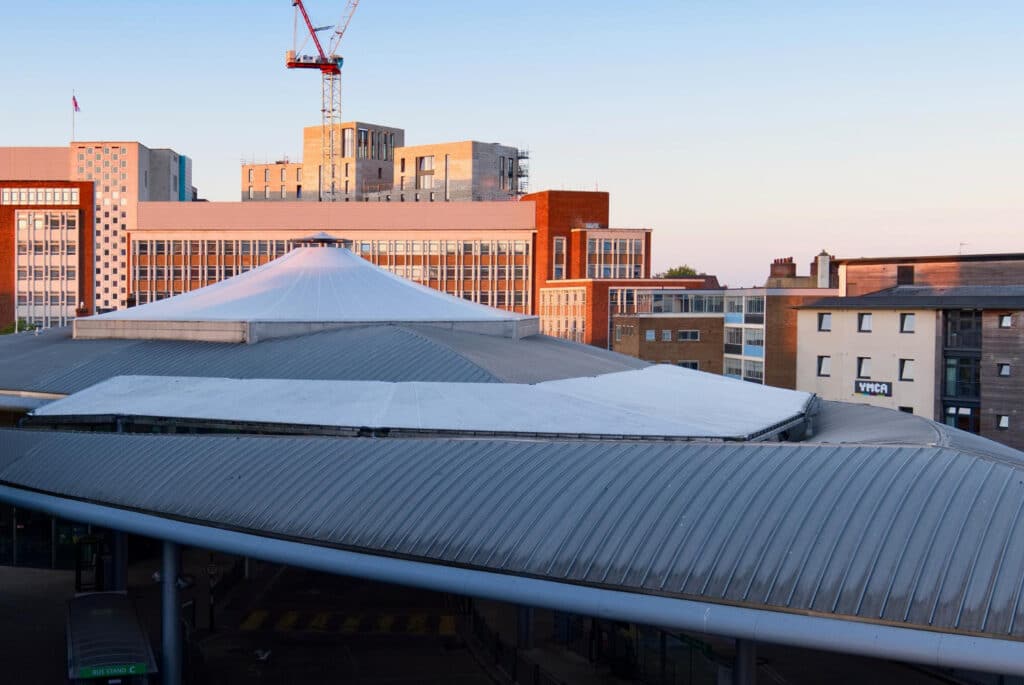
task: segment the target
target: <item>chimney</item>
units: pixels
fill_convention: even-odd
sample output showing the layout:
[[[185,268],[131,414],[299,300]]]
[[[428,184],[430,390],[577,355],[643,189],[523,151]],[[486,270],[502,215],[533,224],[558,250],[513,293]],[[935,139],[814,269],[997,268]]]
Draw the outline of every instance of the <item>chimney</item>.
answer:
[[[796,266],[792,257],[774,259],[770,268],[770,278],[792,278],[796,276]]]
[[[816,275],[816,287],[821,288],[829,288],[831,284],[831,257],[827,251],[823,250],[816,258],[812,266],[812,275]]]

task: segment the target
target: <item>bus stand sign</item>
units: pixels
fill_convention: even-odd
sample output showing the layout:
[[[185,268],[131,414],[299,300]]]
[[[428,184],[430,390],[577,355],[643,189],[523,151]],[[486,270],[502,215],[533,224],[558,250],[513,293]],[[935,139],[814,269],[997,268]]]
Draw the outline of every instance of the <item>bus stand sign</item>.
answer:
[[[892,397],[892,383],[887,381],[855,380],[855,394],[871,396],[879,396]]]
[[[147,673],[147,665],[144,663],[131,663],[127,664],[120,664],[100,666],[80,667],[78,673],[78,678],[84,679],[139,675],[143,675]]]

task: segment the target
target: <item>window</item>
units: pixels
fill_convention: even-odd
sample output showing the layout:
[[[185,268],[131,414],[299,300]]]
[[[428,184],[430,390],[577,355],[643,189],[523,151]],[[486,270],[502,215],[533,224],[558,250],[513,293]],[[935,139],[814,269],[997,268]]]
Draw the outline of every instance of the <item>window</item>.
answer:
[[[857,378],[870,379],[871,375],[871,357],[857,357]]]
[[[817,317],[818,323],[817,330],[821,332],[830,332],[832,329],[832,313],[818,313]]]
[[[858,313],[858,332],[872,332],[872,313]]]
[[[269,168],[265,168],[264,171],[264,182],[269,183],[270,181],[270,172]]]
[[[914,265],[897,265],[897,285],[914,285]]]
[[[914,359],[899,359],[899,381],[914,381]]]
[[[661,342],[672,342],[672,330],[662,330],[661,335]]]
[[[831,356],[817,356],[817,375],[820,377],[829,377],[831,374]]]
[[[999,328],[1006,329],[1011,328],[1012,324],[1012,314],[1006,313],[999,315],[998,324]]]
[[[725,327],[725,345],[742,345],[743,339],[743,329],[736,327]]]
[[[742,376],[742,360],[731,358],[724,358],[724,365],[723,374],[727,376],[732,376],[738,378]]]
[[[997,363],[997,375],[1001,377],[1009,377],[1010,375],[1011,365],[1008,363]]]
[[[645,342],[654,342],[656,339],[656,333],[655,329],[645,330]]]
[[[980,359],[969,357],[946,357],[945,362],[945,372],[944,395],[950,397],[976,399],[980,398]]]
[[[900,316],[900,333],[915,333],[915,314],[911,313],[902,313]]]
[[[700,330],[677,330],[677,341],[681,342],[692,341],[700,341]]]
[[[981,348],[982,320],[981,311],[975,310],[954,310],[945,312],[945,346],[949,348],[974,350]]]
[[[996,415],[996,428],[1000,430],[1005,430],[1009,428],[1009,415]]]
[[[744,328],[744,345],[757,346],[764,347],[764,330],[761,328]]]
[[[685,360],[677,362],[677,366],[694,370],[699,370],[699,361]]]
[[[254,171],[251,167],[248,170],[248,177],[247,179],[249,183],[252,183],[254,179]]]

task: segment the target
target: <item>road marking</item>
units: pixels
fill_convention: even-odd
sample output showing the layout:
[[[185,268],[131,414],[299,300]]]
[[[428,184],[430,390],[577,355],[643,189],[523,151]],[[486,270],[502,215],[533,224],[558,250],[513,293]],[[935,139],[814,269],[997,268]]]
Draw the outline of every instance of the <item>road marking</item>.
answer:
[[[254,631],[259,629],[268,616],[269,612],[265,610],[256,610],[251,612],[241,624],[240,626],[240,630],[245,631]]]
[[[357,632],[360,626],[362,620],[361,616],[355,615],[357,616],[347,616],[345,619],[341,628],[341,632],[345,634],[351,634]]]
[[[426,632],[426,623],[428,618],[426,614],[414,614],[409,617],[407,627],[407,632],[413,634],[422,634]]]
[[[320,612],[315,615],[308,625],[307,628],[314,631],[326,631],[331,614],[324,612]]]
[[[445,636],[455,635],[455,617],[450,615],[442,615],[440,617],[438,633],[440,635],[447,635]]]
[[[297,611],[288,611],[278,620],[274,628],[275,631],[284,632],[291,630],[295,626],[298,621],[299,615]]]

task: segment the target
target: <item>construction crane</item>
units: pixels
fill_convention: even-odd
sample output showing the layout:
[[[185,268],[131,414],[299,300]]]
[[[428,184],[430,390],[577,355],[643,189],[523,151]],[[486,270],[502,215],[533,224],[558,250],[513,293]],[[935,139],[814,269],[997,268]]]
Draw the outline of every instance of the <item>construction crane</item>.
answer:
[[[338,176],[338,164],[341,157],[341,70],[344,59],[336,52],[360,0],[348,0],[341,19],[335,27],[329,26],[314,27],[302,0],[291,0],[295,10],[293,49],[286,52],[286,67],[290,69],[318,69],[322,76],[322,122],[321,157],[318,183],[321,201],[333,201],[337,200]],[[326,52],[317,34],[335,28]],[[306,42],[311,37],[317,55],[301,54]],[[308,34],[299,45],[299,21],[300,15]]]

